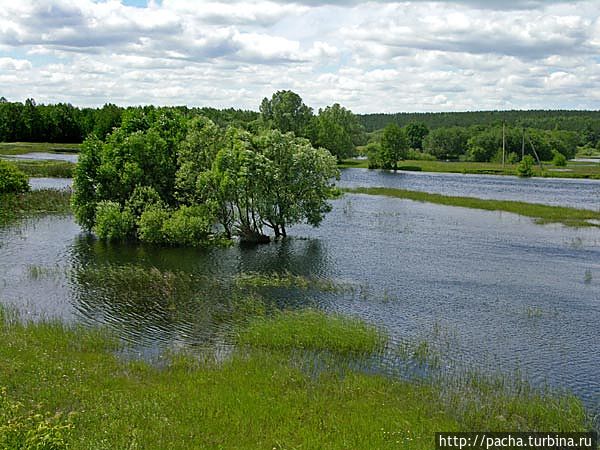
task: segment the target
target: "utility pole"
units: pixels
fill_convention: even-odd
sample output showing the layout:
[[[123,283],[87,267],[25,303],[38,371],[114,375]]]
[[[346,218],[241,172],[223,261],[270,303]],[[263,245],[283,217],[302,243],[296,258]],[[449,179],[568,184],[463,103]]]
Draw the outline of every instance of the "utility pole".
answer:
[[[505,123],[503,120],[502,137],[502,166],[504,169],[505,165]]]

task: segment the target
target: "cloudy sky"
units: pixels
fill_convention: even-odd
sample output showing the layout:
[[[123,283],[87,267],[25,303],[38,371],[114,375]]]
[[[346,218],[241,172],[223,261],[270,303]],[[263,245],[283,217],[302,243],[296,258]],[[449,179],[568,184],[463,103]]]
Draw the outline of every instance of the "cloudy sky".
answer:
[[[80,106],[95,106],[110,102],[121,105],[146,104],[257,108],[261,99],[280,89],[293,89],[314,109],[338,102],[356,112],[443,111],[498,109],[600,109],[600,1],[504,0],[411,1],[407,2],[373,1],[299,0],[293,3],[274,0],[236,0],[227,2],[196,0],[109,0],[0,0],[0,95],[17,102],[33,96],[38,103],[67,102]]]

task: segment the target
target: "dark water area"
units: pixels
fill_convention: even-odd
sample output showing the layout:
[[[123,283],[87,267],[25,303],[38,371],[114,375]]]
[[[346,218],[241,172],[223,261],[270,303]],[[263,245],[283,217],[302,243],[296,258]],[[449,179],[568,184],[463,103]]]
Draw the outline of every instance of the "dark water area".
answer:
[[[276,288],[265,293],[280,306],[297,307],[310,304],[327,311],[358,316],[387,330],[392,344],[426,341],[440,350],[442,367],[509,372],[518,370],[536,385],[568,389],[581,397],[592,412],[600,412],[600,230],[592,228],[577,229],[554,225],[534,225],[530,219],[507,213],[473,210],[375,196],[347,195],[333,202],[333,210],[318,229],[302,225],[290,228],[291,239],[260,246],[203,249],[157,248],[139,245],[107,245],[82,232],[70,216],[42,216],[0,229],[0,302],[16,307],[24,318],[36,320],[50,316],[90,325],[105,324],[125,340],[143,357],[152,357],[165,350],[230,344],[230,323],[221,306],[232,295],[231,280],[243,273],[289,273],[316,279],[325,279],[353,289],[328,291]],[[342,174],[342,183],[368,186],[409,182],[416,185],[422,178],[353,169]],[[571,181],[560,180],[565,189],[561,191],[551,179],[538,198],[562,202],[574,195]],[[475,179],[482,192],[492,192],[491,181]],[[473,178],[457,175],[454,189]],[[445,190],[450,182],[444,177],[434,189]],[[497,192],[513,192],[518,188],[512,185]],[[382,364],[391,367],[397,362],[392,358]],[[579,201],[589,203],[587,190]],[[529,190],[520,195],[529,200]],[[174,278],[165,284],[164,277]]]
[[[521,201],[596,210],[600,209],[600,180],[545,178],[523,178],[508,176],[461,174],[418,172],[388,171],[361,169],[347,169],[342,172],[340,184],[346,187],[352,187],[371,186],[406,189],[455,196],[474,197],[488,199]]]

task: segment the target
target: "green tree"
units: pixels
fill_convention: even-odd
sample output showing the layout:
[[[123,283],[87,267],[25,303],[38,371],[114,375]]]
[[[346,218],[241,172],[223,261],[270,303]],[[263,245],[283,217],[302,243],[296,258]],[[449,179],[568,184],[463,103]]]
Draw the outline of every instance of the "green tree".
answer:
[[[456,159],[466,152],[469,133],[465,128],[459,127],[450,127],[448,128],[438,128],[431,131],[425,139],[423,145],[426,152],[435,156],[439,159]]]
[[[292,132],[297,136],[305,136],[312,116],[312,109],[304,104],[301,97],[296,93],[290,90],[284,90],[275,92],[270,99],[264,98],[260,106],[261,117],[264,122],[279,130],[284,133]]]
[[[517,167],[516,172],[519,177],[529,177],[533,176],[533,167],[535,163],[534,158],[530,155],[526,155],[521,161]]]
[[[7,193],[19,193],[29,191],[29,186],[27,175],[20,170],[15,166],[7,162],[0,159],[0,194]]]
[[[384,130],[381,145],[381,163],[383,168],[397,170],[397,160],[405,158],[409,148],[409,142],[406,133],[406,131],[395,124],[389,124]]]
[[[411,122],[405,127],[406,133],[409,143],[410,148],[417,150],[423,150],[423,141],[425,137],[429,134],[429,129],[425,123],[421,122]]]
[[[364,140],[364,130],[353,113],[337,103],[320,110],[316,122],[316,145],[325,148],[340,161],[352,155],[356,145]]]

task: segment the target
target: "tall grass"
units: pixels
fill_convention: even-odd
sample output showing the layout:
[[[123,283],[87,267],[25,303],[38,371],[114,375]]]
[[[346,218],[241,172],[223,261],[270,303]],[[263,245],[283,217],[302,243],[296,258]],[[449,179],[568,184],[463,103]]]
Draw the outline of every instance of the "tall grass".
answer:
[[[361,187],[357,188],[345,189],[345,192],[373,195],[380,195],[423,202],[493,211],[503,211],[533,218],[535,222],[540,224],[549,223],[560,223],[567,226],[574,227],[599,226],[597,222],[600,218],[600,211],[596,211],[515,201],[481,199],[477,198],[452,196],[400,189],[379,187],[373,188]]]
[[[67,152],[78,152],[79,150],[80,144],[52,143],[24,142],[18,142],[4,143],[0,143],[0,154],[9,155],[22,154],[34,152],[58,152],[62,153]]]
[[[60,161],[44,161],[14,160],[13,163],[22,171],[31,177],[47,177],[72,178],[76,164],[70,162]]]

